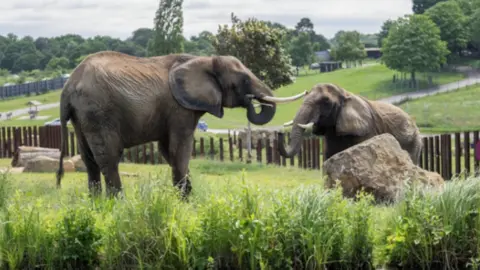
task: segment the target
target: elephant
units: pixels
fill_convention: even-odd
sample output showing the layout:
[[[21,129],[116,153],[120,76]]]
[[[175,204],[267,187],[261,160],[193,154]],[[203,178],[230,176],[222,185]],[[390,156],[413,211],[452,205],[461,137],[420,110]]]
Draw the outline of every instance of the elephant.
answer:
[[[66,122],[70,120],[79,143],[80,156],[87,168],[89,193],[96,195],[101,193],[101,173],[105,179],[107,196],[116,196],[123,190],[118,167],[124,149],[137,145],[153,141],[158,141],[161,154],[168,163],[172,171],[173,184],[179,189],[183,198],[187,198],[192,189],[189,177],[189,162],[193,148],[194,132],[200,118],[207,113],[219,118],[223,117],[225,108],[241,107],[246,109],[246,115],[251,124],[264,125],[274,117],[276,110],[276,104],[291,102],[303,97],[304,93],[288,97],[275,97],[271,89],[251,72],[237,57],[227,55],[199,56],[183,53],[149,57],[137,57],[115,51],[101,51],[87,56],[72,72],[62,90],[60,101],[61,151],[59,167],[56,173],[57,188],[61,187],[61,180],[64,174],[63,162],[68,138]],[[253,101],[257,101],[262,109],[256,113]]]
[[[305,130],[311,130],[312,134],[324,137],[326,146],[325,159],[329,158],[335,154],[375,136],[384,133],[389,133],[396,138],[403,150],[407,151],[413,163],[418,166],[423,145],[420,132],[414,121],[405,111],[394,105],[380,101],[373,101],[352,93],[335,84],[329,83],[317,83],[307,93],[293,120],[284,124],[284,126],[292,126],[291,135],[291,141],[286,149],[284,142],[284,134],[279,132],[278,149],[280,154],[285,157],[291,157],[298,153],[302,142],[302,136]]]

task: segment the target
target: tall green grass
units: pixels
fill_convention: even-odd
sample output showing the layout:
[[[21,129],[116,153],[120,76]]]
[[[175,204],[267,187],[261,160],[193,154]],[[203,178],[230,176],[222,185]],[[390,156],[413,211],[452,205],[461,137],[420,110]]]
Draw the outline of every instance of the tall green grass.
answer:
[[[165,170],[138,180],[126,190],[124,199],[90,199],[78,182],[60,191],[48,188],[41,182],[18,187],[9,175],[0,176],[0,268],[5,269],[134,269],[375,269],[382,265],[407,269],[433,269],[477,267],[479,252],[479,225],[478,210],[480,206],[479,183],[477,178],[449,183],[441,193],[411,189],[401,202],[393,206],[374,205],[371,195],[360,194],[356,200],[344,199],[340,189],[324,190],[320,184],[299,184],[294,188],[259,185],[246,181],[247,173],[222,183],[197,175],[194,180],[195,193],[189,202],[179,201],[176,189],[172,188],[169,172]]]

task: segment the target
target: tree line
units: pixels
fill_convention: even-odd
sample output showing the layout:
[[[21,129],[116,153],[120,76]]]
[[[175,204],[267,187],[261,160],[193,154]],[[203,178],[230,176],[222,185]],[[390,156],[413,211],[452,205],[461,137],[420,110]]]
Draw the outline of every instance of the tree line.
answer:
[[[187,39],[183,34],[183,0],[160,0],[158,8],[154,15],[153,28],[138,28],[125,40],[108,36],[98,36],[86,38],[76,34],[67,34],[51,38],[43,37],[33,38],[29,36],[19,38],[12,32],[0,38],[0,75],[8,73],[32,72],[40,70],[65,72],[73,68],[89,54],[104,50],[113,50],[140,57],[162,55],[173,53],[188,53],[196,55],[228,54],[236,56],[271,87],[275,89],[292,81],[293,72],[292,67],[299,67],[320,61],[316,58],[316,51],[330,50],[330,56],[335,60],[346,62],[360,61],[366,57],[365,47],[381,47],[383,55],[382,60],[389,68],[405,73],[409,73],[415,83],[415,72],[435,72],[448,61],[465,53],[465,49],[476,50],[480,47],[480,0],[412,0],[414,15],[406,15],[395,20],[386,20],[377,34],[363,34],[356,31],[338,31],[331,40],[315,31],[313,22],[307,17],[301,18],[292,29],[280,23],[249,18],[243,21],[231,13],[231,26],[219,25],[216,33],[204,31]]]

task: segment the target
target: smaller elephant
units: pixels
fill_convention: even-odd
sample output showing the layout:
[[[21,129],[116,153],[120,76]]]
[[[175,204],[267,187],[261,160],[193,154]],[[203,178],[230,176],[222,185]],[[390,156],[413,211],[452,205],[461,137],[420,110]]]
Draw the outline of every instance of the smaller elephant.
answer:
[[[305,130],[312,128],[312,133],[318,136],[324,136],[326,144],[326,159],[337,153],[382,133],[389,133],[397,139],[402,148],[408,152],[413,163],[418,166],[423,145],[420,132],[413,120],[406,112],[394,105],[379,101],[372,101],[358,95],[351,93],[335,84],[325,83],[320,83],[313,86],[311,90],[305,95],[304,100],[293,121],[284,124],[284,126],[293,125],[291,133],[291,142],[286,150],[283,141],[283,134],[279,133],[278,147],[280,154],[285,157],[290,157],[298,153],[302,140],[302,136]]]

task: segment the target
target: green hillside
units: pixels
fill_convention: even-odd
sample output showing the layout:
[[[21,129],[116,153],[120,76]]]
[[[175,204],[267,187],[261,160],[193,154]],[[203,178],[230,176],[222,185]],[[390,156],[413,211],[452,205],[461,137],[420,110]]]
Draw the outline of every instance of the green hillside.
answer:
[[[438,94],[406,102],[398,106],[415,117],[417,124],[422,130],[434,132],[450,132],[468,130],[480,130],[480,98],[480,85],[479,85],[444,93]]]

